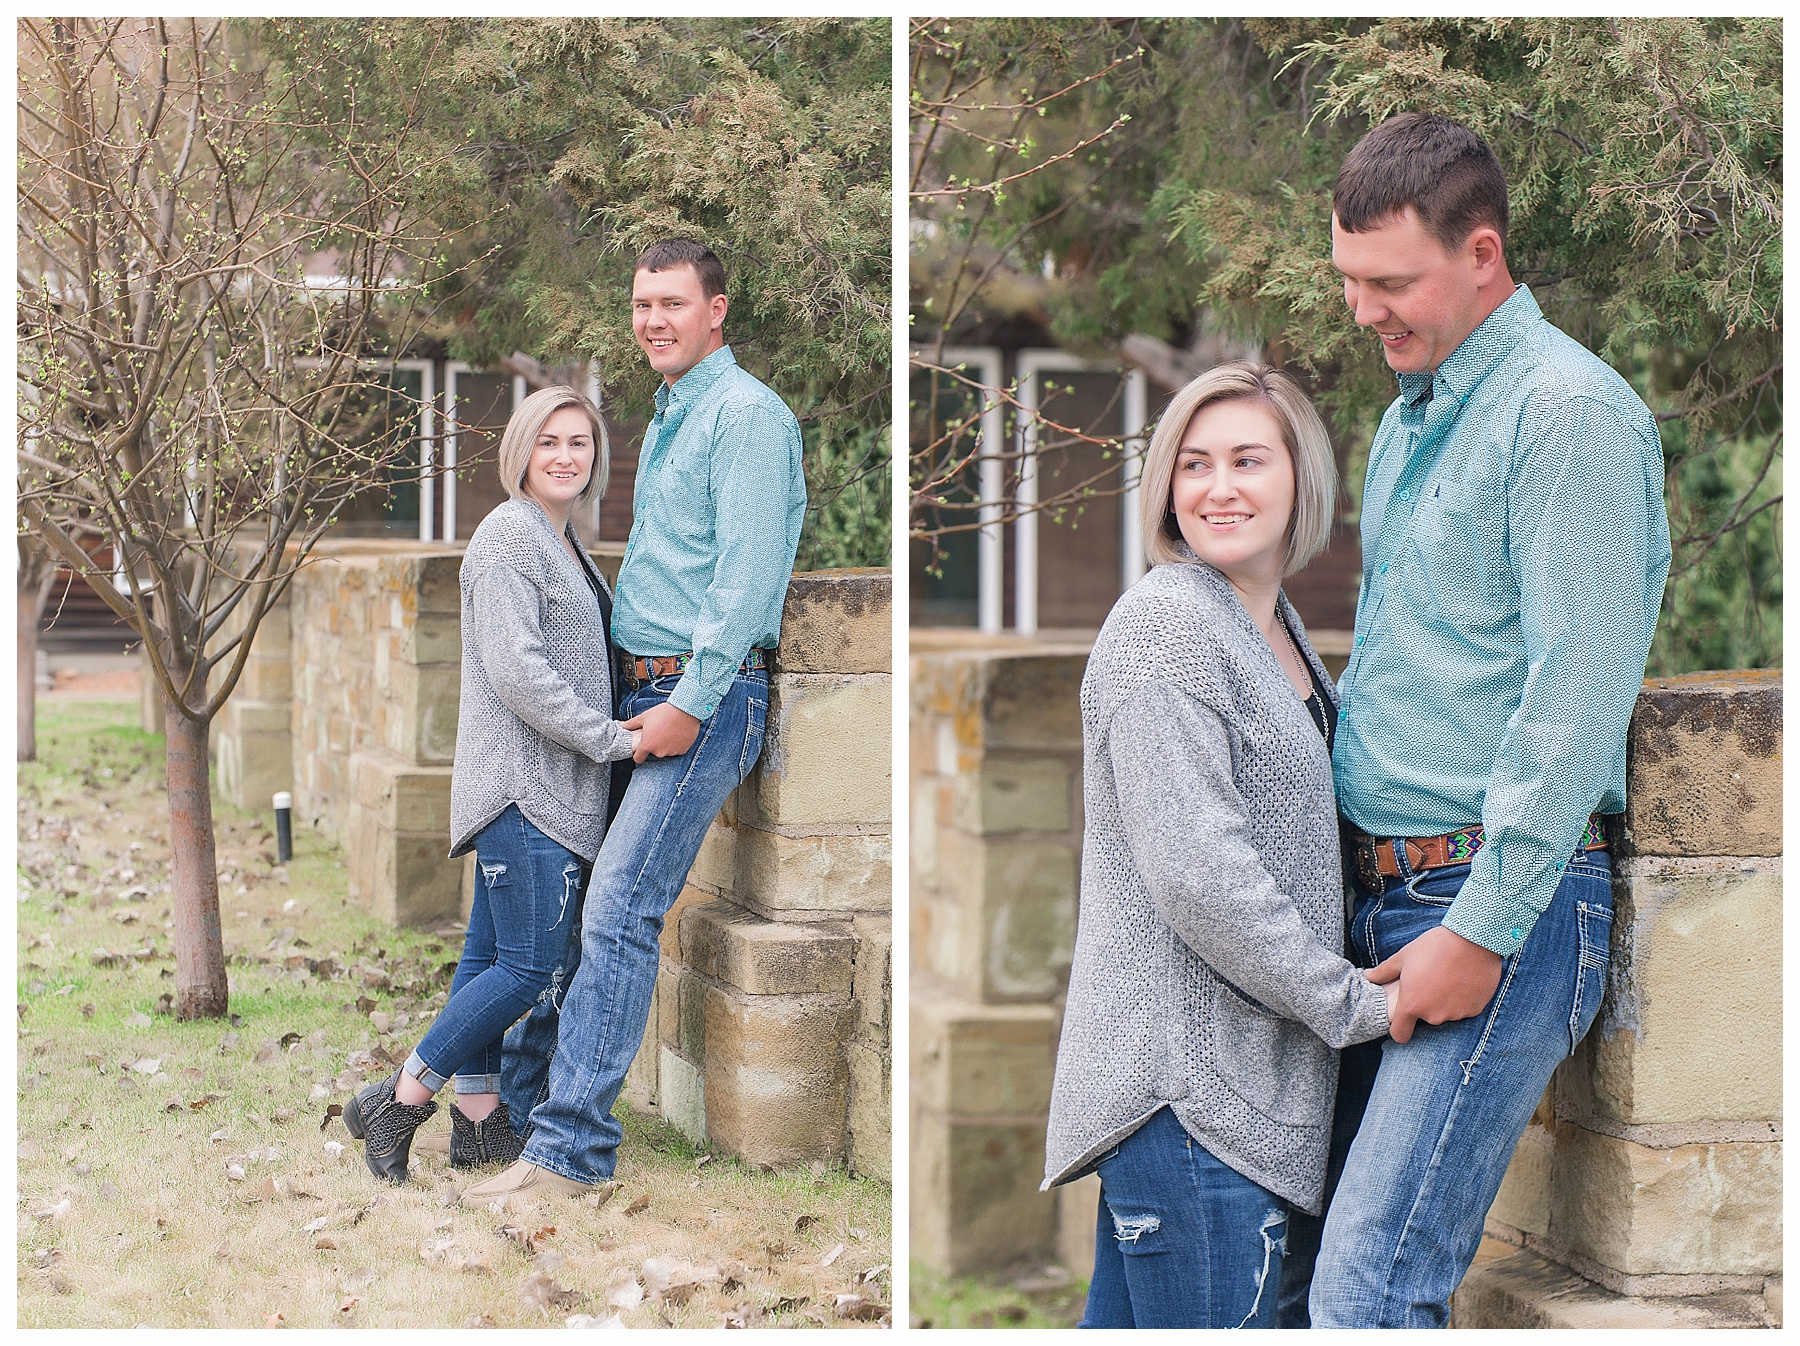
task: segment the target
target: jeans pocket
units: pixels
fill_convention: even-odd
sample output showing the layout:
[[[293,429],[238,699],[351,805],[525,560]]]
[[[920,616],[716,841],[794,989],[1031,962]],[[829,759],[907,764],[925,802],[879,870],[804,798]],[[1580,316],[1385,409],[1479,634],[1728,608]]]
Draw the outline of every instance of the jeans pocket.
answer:
[[[1577,901],[1576,906],[1578,953],[1573,999],[1569,1023],[1569,1054],[1572,1055],[1596,1018],[1604,995],[1610,957],[1610,937],[1613,915],[1611,908],[1605,904]]]
[[[757,691],[747,697],[746,731],[740,758],[739,779],[747,777],[760,755],[766,732],[767,704],[766,692]]]

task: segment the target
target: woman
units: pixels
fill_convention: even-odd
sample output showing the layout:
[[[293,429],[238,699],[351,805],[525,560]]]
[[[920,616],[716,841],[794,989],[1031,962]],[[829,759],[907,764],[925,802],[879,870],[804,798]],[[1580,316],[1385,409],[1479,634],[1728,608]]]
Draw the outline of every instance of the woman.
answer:
[[[511,499],[490,512],[471,537],[461,569],[462,680],[451,796],[452,857],[475,851],[476,880],[465,944],[448,1002],[399,1071],[359,1092],[344,1109],[343,1122],[365,1145],[365,1162],[376,1176],[404,1183],[413,1133],[437,1109],[432,1095],[453,1079],[451,1159],[459,1168],[516,1159],[524,1145],[499,1094],[502,1034],[550,987],[604,833],[611,762],[631,757],[638,738],[613,715],[610,588],[577,543],[569,520],[576,504],[604,494],[610,464],[604,427],[594,405],[570,387],[550,387],[528,396],[511,416],[499,449],[499,471]]]
[[[1155,568],[1117,602],[1097,638],[1082,685],[1086,814],[1078,930],[1051,1103],[1046,1188],[1097,1170],[1102,1184],[1094,1270],[1083,1327],[1273,1326],[1289,1204],[1317,1213],[1322,1198],[1339,1047],[1386,1034],[1386,995],[1342,957],[1343,899],[1329,744],[1336,723],[1335,693],[1280,585],[1326,545],[1336,482],[1331,446],[1319,417],[1291,379],[1258,364],[1225,364],[1198,377],[1174,397],[1152,440],[1140,484],[1146,553]]]

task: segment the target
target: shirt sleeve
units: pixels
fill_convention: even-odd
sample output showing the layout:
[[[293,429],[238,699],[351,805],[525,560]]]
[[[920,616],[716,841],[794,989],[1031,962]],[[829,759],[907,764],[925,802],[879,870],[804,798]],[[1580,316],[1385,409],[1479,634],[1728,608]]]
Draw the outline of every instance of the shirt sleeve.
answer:
[[[1660,449],[1617,408],[1595,399],[1574,397],[1555,409],[1524,447],[1508,500],[1508,564],[1518,588],[1527,671],[1519,706],[1506,725],[1487,785],[1482,819],[1484,842],[1443,924],[1469,940],[1506,957],[1518,949],[1551,899],[1591,814],[1622,767],[1629,722],[1640,689],[1657,612],[1643,610],[1662,587],[1645,583],[1659,565],[1666,575],[1669,556]]]
[[[582,700],[567,679],[551,665],[546,652],[542,629],[544,595],[541,586],[509,564],[491,561],[472,577],[470,610],[473,624],[473,645],[488,682],[503,705],[536,733],[600,764],[632,757],[631,735],[618,721]]]
[[[1283,1017],[1303,1023],[1332,1048],[1380,1037],[1389,1031],[1384,992],[1317,936],[1263,865],[1250,840],[1246,807],[1230,775],[1231,749],[1226,725],[1212,709],[1165,684],[1152,683],[1127,697],[1112,715],[1107,743],[1127,844],[1159,914],[1200,958],[1234,987]]]
[[[778,608],[792,572],[794,549],[788,538],[792,489],[800,474],[801,435],[791,414],[758,401],[735,408],[719,421],[712,451],[709,484],[714,504],[716,563],[695,621],[691,660],[668,701],[699,720],[709,717],[729,688],[771,606]]]

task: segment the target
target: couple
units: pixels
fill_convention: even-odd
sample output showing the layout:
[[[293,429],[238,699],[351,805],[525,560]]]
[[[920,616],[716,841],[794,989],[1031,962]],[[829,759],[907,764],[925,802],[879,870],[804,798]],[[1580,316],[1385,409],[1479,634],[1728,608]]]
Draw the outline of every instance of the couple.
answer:
[[[609,468],[605,429],[595,406],[570,387],[547,387],[524,399],[508,423],[497,458],[509,497],[476,528],[461,568],[462,676],[451,808],[452,856],[475,851],[477,874],[466,939],[448,1002],[400,1070],[355,1095],[342,1116],[376,1176],[404,1182],[414,1131],[436,1111],[435,1093],[454,1080],[450,1158],[458,1168],[508,1161],[510,1168],[466,1189],[465,1203],[583,1191],[612,1175],[622,1130],[610,1113],[644,1033],[658,970],[660,930],[716,813],[757,760],[765,728],[769,650],[774,648],[806,503],[798,422],[772,391],[738,367],[723,337],[727,286],[719,259],[704,245],[676,238],[652,246],[637,259],[632,296],[634,337],[663,381],[641,453],[616,601],[569,526],[575,504],[604,494]]]
[[[1332,255],[1356,323],[1375,330],[1401,386],[1371,445],[1362,511],[1363,569],[1352,655],[1334,690],[1280,586],[1327,543],[1336,481],[1326,428],[1292,381],[1254,364],[1216,367],[1177,393],[1152,440],[1142,478],[1145,551],[1158,565],[1116,604],[1097,640],[1082,687],[1086,814],[1079,925],[1050,1114],[1046,1187],[1096,1171],[1102,1183],[1094,1269],[1083,1326],[1444,1326],[1511,1155],[1554,1070],[1593,1023],[1604,987],[1613,899],[1601,816],[1624,809],[1626,737],[1671,557],[1654,417],[1619,375],[1547,322],[1506,266],[1506,178],[1487,144],[1446,117],[1402,113],[1368,132],[1343,162],[1333,193]]]

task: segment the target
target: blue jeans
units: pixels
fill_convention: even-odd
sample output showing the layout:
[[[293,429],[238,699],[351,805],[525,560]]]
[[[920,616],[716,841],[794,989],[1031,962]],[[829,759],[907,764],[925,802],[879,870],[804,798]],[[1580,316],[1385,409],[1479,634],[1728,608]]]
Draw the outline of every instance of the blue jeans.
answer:
[[[680,892],[710,824],[727,798],[753,767],[763,743],[768,696],[766,671],[740,671],[688,751],[679,757],[651,758],[637,766],[594,866],[581,919],[579,956],[561,1005],[542,1003],[507,1039],[507,1073],[501,1094],[518,1117],[513,1101],[543,1096],[529,1112],[531,1132],[522,1158],[573,1180],[596,1184],[612,1174],[623,1129],[610,1114],[645,1030],[659,966],[662,920]],[[623,698],[618,715],[627,720],[667,700],[679,679],[673,675],[638,685]],[[554,1057],[544,1060],[551,1018],[556,1020]]]
[[[1165,1106],[1098,1162],[1102,1188],[1095,1242],[1095,1265],[1081,1328],[1273,1327],[1288,1215],[1287,1203],[1220,1161],[1186,1133],[1173,1111]]]
[[[1607,974],[1613,905],[1611,857],[1603,850],[1575,854],[1549,904],[1518,951],[1504,960],[1499,988],[1485,1012],[1473,1018],[1435,1026],[1420,1023],[1408,1044],[1384,1042],[1371,1092],[1326,1217],[1308,1304],[1316,1327],[1442,1327],[1448,1324],[1450,1298],[1476,1254],[1487,1215],[1515,1148],[1558,1063],[1571,1054],[1598,1014]],[[1351,930],[1352,958],[1369,967],[1440,923],[1469,872],[1465,864],[1384,881],[1378,893],[1357,886],[1358,902]]]
[[[588,864],[526,820],[516,805],[510,805],[475,836],[477,875],[464,947],[448,1001],[405,1064],[406,1071],[435,1092],[453,1077],[458,1094],[498,1093],[500,1089],[503,1034],[552,983],[587,879]]]

